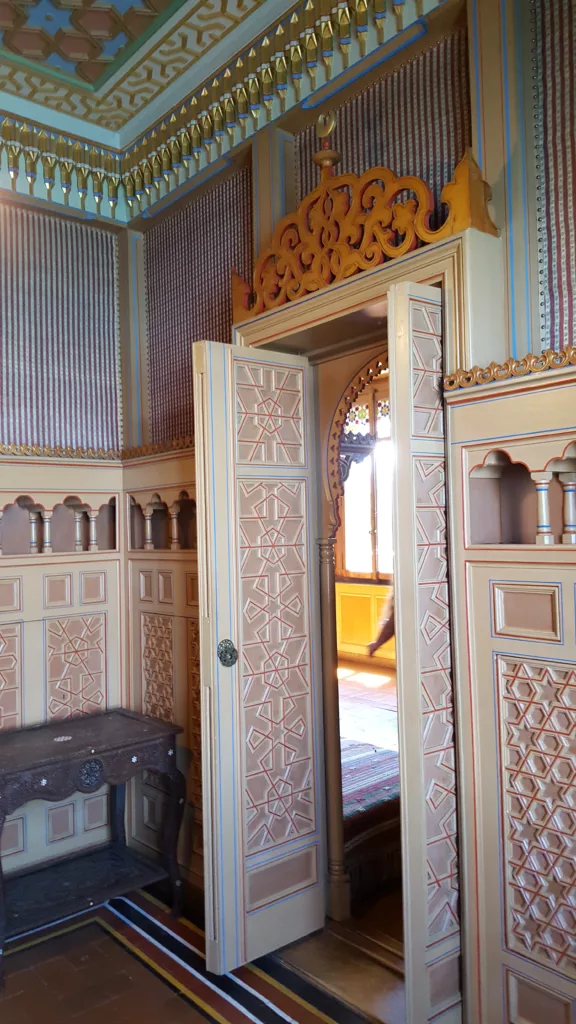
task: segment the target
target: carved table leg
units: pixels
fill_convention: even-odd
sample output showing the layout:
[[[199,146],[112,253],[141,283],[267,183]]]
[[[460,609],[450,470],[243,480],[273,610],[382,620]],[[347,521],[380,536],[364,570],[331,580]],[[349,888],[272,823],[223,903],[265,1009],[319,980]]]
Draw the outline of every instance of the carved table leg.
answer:
[[[168,784],[168,796],[166,812],[166,820],[163,832],[163,853],[167,871],[172,885],[172,912],[175,917],[180,916],[182,909],[182,886],[177,855],[178,839],[184,811],[186,791],[186,783],[184,775],[176,769],[166,777]]]
[[[126,846],[125,817],[126,791],[126,784],[120,784],[111,787],[110,796],[111,831],[113,842],[123,846]]]
[[[0,990],[4,989],[4,949],[6,938],[6,915],[5,896],[3,878],[2,863],[0,858]],[[2,836],[2,832],[5,820],[5,814],[0,811],[0,843]]]

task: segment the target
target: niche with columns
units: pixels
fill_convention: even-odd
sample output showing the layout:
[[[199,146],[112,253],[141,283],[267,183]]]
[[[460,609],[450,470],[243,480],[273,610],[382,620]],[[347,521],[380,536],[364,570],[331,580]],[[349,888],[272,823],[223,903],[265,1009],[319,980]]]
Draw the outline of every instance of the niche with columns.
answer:
[[[117,550],[117,502],[114,496],[98,506],[92,497],[88,500],[77,496],[68,496],[56,502],[44,496],[20,495],[0,509],[0,554],[10,556],[108,551]]]
[[[548,461],[543,470],[533,470],[524,462],[514,461],[508,451],[499,449],[488,452],[481,465],[473,466],[469,476],[469,544],[524,545],[576,544],[576,442],[569,445],[559,457]]]
[[[196,530],[196,504],[187,491],[183,490],[174,495],[154,493],[149,496],[130,496],[130,549],[147,551],[162,550],[195,550],[197,545]]]

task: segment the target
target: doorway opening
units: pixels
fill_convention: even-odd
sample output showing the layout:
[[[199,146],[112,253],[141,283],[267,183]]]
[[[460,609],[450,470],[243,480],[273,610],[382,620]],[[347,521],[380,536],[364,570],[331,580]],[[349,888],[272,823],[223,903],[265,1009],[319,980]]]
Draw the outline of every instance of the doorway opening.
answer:
[[[331,435],[341,483],[336,504],[334,602],[337,632],[337,682],[340,736],[326,737],[326,742],[339,744],[342,780],[342,810],[344,841],[344,868],[350,883],[350,913],[344,921],[327,920],[324,932],[281,951],[282,961],[348,1003],[350,1007],[387,1024],[403,1024],[405,1018],[398,708],[395,641],[393,629],[393,583],[394,579],[393,514],[396,467],[391,431],[390,388],[387,352],[380,332],[378,347],[363,348],[367,337],[349,340],[350,352],[323,359],[318,366],[321,418],[332,423]]]
[[[351,918],[344,926],[348,939],[373,946],[375,956],[394,967],[401,967],[403,952],[398,709],[394,628],[393,579],[394,562],[392,517],[395,471],[394,447],[391,437],[389,371],[384,369],[350,407],[341,431],[339,452],[342,486],[335,554],[336,576],[335,592],[338,651],[338,683],[345,865],[350,880]]]

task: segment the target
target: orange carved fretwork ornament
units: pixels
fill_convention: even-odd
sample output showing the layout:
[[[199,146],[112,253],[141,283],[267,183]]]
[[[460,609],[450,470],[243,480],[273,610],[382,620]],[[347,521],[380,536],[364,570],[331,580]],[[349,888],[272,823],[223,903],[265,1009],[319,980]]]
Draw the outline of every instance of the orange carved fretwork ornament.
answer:
[[[233,271],[233,310],[236,323],[278,307],[410,252],[419,245],[440,241],[472,227],[489,234],[498,235],[487,208],[491,193],[469,149],[456,167],[453,180],[444,186],[441,197],[448,210],[446,220],[437,230],[430,230],[429,223],[435,207],[431,189],[420,179],[410,175],[398,177],[388,169],[377,167],[359,176],[352,174],[333,175],[338,154],[328,149],[324,138],[322,151],[314,156],[322,168],[322,182],[304,199],[295,213],[284,217],[275,230],[271,244],[260,254],[255,266],[252,289]]]

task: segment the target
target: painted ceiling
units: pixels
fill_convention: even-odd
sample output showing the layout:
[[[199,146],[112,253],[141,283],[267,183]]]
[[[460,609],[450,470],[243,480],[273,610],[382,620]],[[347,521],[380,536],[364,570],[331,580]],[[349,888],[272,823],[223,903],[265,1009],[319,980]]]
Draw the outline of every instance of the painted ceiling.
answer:
[[[112,3],[95,0],[0,0],[0,43],[8,55],[27,60],[43,73],[59,71],[91,84],[99,84],[106,75],[119,68],[128,54],[134,51],[169,15],[182,6],[184,0],[116,0]]]
[[[25,105],[32,103],[38,106],[37,119],[41,120],[41,107],[118,134],[138,113],[147,114],[152,103],[166,97],[166,106],[181,99],[176,93],[180,84],[182,96],[197,84],[191,80],[201,63],[204,78],[214,73],[229,54],[216,52],[223,46],[233,53],[240,29],[248,32],[259,10],[272,21],[289,6],[279,0],[0,0],[0,109],[10,116],[36,119]]]

